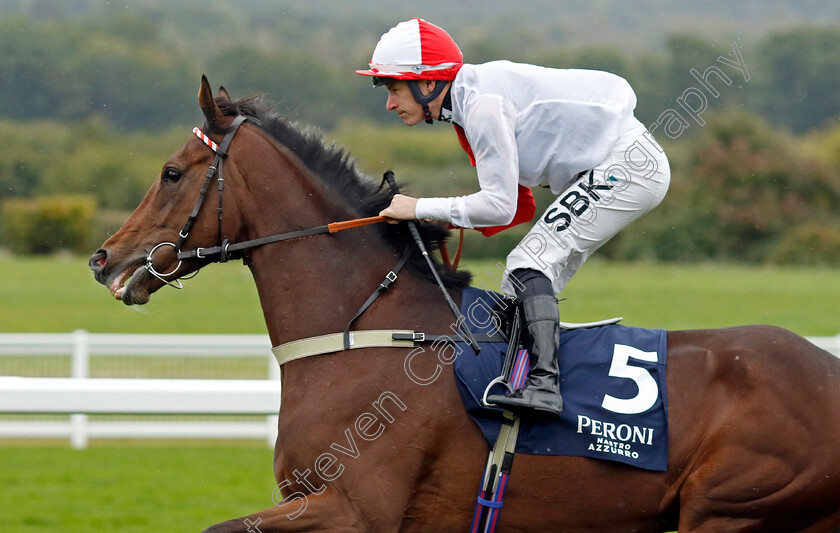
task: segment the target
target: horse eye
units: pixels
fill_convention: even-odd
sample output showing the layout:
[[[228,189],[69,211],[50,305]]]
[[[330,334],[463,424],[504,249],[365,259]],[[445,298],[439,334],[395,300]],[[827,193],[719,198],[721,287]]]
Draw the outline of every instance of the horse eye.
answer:
[[[172,182],[177,182],[182,176],[182,172],[172,167],[168,167],[163,170],[161,177],[163,181]]]

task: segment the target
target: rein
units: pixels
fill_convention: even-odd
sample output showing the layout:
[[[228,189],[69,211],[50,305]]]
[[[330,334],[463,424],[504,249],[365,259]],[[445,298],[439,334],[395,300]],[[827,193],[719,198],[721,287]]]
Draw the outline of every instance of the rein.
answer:
[[[277,242],[314,235],[335,233],[339,231],[380,223],[385,221],[384,217],[377,216],[332,223],[326,225],[268,236],[233,244],[229,243],[227,239],[222,239],[222,245],[205,248],[197,248],[191,251],[179,252],[176,257],[180,260],[196,258],[202,259],[219,254],[219,262],[224,262],[231,258],[231,254],[243,250]]]

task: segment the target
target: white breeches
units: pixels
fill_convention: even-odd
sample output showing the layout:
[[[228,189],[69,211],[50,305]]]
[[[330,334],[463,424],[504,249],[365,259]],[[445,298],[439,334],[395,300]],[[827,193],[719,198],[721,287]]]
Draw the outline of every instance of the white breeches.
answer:
[[[658,205],[666,194],[670,180],[670,167],[665,153],[644,126],[634,118],[632,124],[618,140],[609,156],[592,170],[581,173],[571,185],[557,197],[519,244],[508,255],[506,268],[508,273],[521,268],[528,268],[542,271],[552,282],[555,293],[559,293],[588,257],[622,229]],[[508,295],[514,295],[513,286],[506,275],[502,288]]]

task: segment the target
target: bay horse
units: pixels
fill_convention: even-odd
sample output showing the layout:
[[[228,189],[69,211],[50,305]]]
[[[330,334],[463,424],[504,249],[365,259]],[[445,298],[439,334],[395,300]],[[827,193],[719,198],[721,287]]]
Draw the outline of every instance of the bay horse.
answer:
[[[679,531],[684,532],[757,531],[837,531],[840,526],[840,360],[789,331],[769,326],[747,326],[722,329],[668,332],[667,391],[670,428],[667,472],[655,472],[588,458],[517,455],[501,516],[500,531]],[[405,373],[407,349],[376,347],[288,361],[282,369],[282,399],[274,457],[275,495],[266,494],[267,509],[210,527],[212,532],[327,531],[467,531],[489,446],[463,408],[451,371],[420,385]],[[348,154],[287,122],[258,98],[233,101],[222,88],[216,97],[203,77],[198,97],[206,122],[162,167],[162,171],[132,216],[89,260],[96,279],[126,305],[145,304],[155,291],[223,257],[195,254],[181,261],[175,253],[303,230],[335,221],[377,215],[393,195],[358,172]],[[398,280],[353,324],[358,329],[388,328],[448,332],[453,319],[403,224],[378,224],[327,235],[310,235],[241,250],[240,255],[253,274],[271,342],[276,346],[293,340],[343,331],[354,312],[408,248],[412,251]],[[470,275],[440,268],[451,297],[458,301]],[[442,366],[431,357],[417,357],[412,371],[429,376]],[[207,188],[209,166],[224,161],[224,186]],[[436,226],[420,224],[422,237],[430,244],[443,237]]]

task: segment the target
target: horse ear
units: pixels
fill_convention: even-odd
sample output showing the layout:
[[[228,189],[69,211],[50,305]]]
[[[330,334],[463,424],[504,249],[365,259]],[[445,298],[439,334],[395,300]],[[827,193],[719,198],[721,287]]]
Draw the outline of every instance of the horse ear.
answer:
[[[215,101],[213,97],[212,90],[208,81],[205,75],[202,75],[201,85],[198,95],[199,104],[207,120],[208,126],[212,127],[216,125],[217,121],[222,118],[222,113]]]
[[[232,101],[232,99],[227,91],[224,87],[225,86],[221,86],[219,87],[218,96],[220,97],[229,100],[227,101]]]

